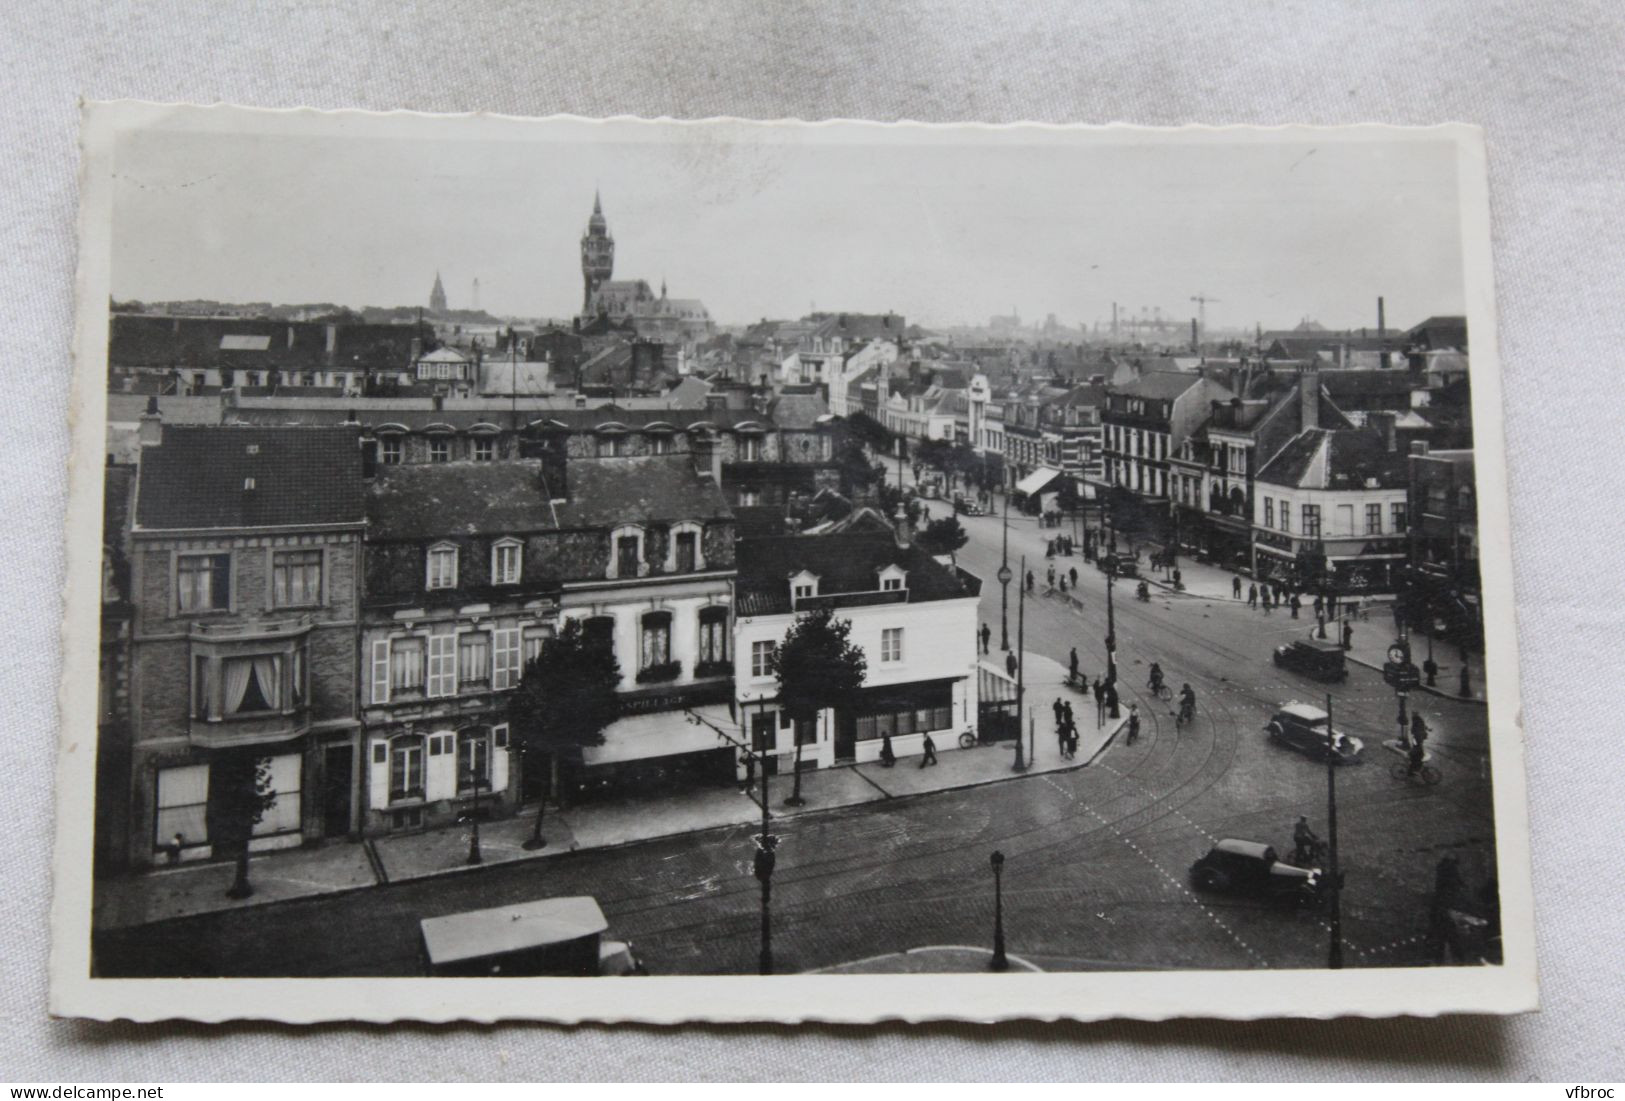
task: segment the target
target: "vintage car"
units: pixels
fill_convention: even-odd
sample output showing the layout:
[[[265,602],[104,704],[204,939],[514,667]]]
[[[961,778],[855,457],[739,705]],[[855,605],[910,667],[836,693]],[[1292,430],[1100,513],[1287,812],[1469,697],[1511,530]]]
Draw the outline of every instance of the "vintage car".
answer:
[[[496,977],[569,976],[621,976],[645,973],[630,944],[603,938],[609,925],[594,897],[570,896],[521,902],[506,906],[423,919],[420,928],[424,967],[429,976]]]
[[[953,506],[956,513],[968,516],[980,516],[985,514],[979,504],[963,495],[954,497]]]
[[[1322,761],[1328,759],[1328,716],[1325,711],[1311,705],[1294,702],[1285,705],[1276,711],[1263,730],[1272,741]],[[1336,750],[1335,762],[1339,764],[1359,763],[1363,745],[1362,740],[1348,735],[1339,730],[1335,734],[1333,740]]]
[[[1320,900],[1323,886],[1321,869],[1300,867],[1281,861],[1273,847],[1261,842],[1229,838],[1219,841],[1191,867],[1193,885],[1204,891],[1253,896],[1313,905]]]
[[[1326,682],[1340,682],[1348,677],[1344,650],[1335,641],[1312,639],[1298,639],[1275,649],[1273,657],[1275,665]]]
[[[1103,572],[1110,572],[1120,578],[1131,578],[1138,577],[1138,566],[1137,555],[1125,552],[1107,553],[1097,556],[1096,565]]]

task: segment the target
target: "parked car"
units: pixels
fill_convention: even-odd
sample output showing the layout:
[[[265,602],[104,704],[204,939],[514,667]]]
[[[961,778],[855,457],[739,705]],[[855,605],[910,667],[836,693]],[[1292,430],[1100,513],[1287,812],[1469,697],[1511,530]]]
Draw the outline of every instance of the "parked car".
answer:
[[[419,923],[425,972],[431,976],[494,977],[569,976],[622,976],[646,973],[629,943],[603,938],[609,925],[594,897],[574,896],[529,901],[495,908],[424,919]]]
[[[1311,705],[1293,702],[1285,705],[1276,711],[1264,728],[1265,732],[1272,741],[1322,761],[1328,759],[1328,741],[1327,736],[1329,717],[1325,711]],[[1337,731],[1332,742],[1336,748],[1336,764],[1359,763],[1364,741]]]
[[[1106,553],[1098,556],[1096,562],[1098,568],[1103,572],[1113,571],[1115,576],[1122,578],[1134,578],[1139,576],[1137,556],[1126,552],[1119,552],[1115,554]]]
[[[1321,869],[1303,868],[1281,861],[1273,847],[1261,842],[1228,838],[1219,841],[1191,867],[1191,878],[1196,887],[1205,891],[1260,897],[1303,904],[1314,904],[1320,900],[1323,887]]]
[[[1307,639],[1298,639],[1275,649],[1273,660],[1277,666],[1326,682],[1341,682],[1348,676],[1344,652],[1340,645],[1329,640]]]
[[[955,496],[953,506],[956,513],[968,516],[980,516],[985,514],[983,509],[975,501],[963,496]]]

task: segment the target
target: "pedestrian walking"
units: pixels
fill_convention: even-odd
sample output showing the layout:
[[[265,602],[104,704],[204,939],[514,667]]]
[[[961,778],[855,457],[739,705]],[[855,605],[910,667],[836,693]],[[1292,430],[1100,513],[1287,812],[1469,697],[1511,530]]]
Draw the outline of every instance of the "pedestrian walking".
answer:
[[[1067,739],[1067,726],[1063,715],[1057,711],[1055,731],[1057,739],[1058,756],[1065,758]]]
[[[1035,584],[1035,575],[1030,569],[1026,574],[1026,584],[1028,593],[1031,594],[1034,592]]]
[[[1131,704],[1126,731],[1126,744],[1133,744],[1138,738],[1140,731],[1140,719],[1137,708],[1137,704]]]
[[[1008,675],[1013,679],[1016,675],[1018,666],[1018,662],[1014,651],[1007,652],[1006,665]]]
[[[1069,719],[1066,731],[1065,748],[1064,752],[1067,759],[1075,759],[1080,739],[1076,723]]]
[[[1059,579],[1059,588],[1062,594],[1068,593],[1068,583],[1066,575],[1062,574]]]
[[[1313,608],[1317,617],[1322,616],[1324,611],[1324,599],[1322,595],[1317,594],[1313,603]]]
[[[1339,603],[1338,596],[1334,593],[1327,593],[1327,614],[1329,619],[1335,619],[1337,616],[1337,611]]]
[[[938,764],[935,744],[930,735],[925,734],[922,743],[922,755],[920,769]]]
[[[1056,571],[1052,562],[1048,567],[1047,572],[1047,587],[1051,589],[1055,588]]]
[[[1063,702],[1062,715],[1063,725],[1069,728],[1075,728],[1075,722],[1073,710],[1070,701]]]
[[[892,743],[890,735],[884,735],[880,755],[880,760],[883,767],[890,768],[895,766],[897,759]]]
[[[1097,704],[1097,729],[1103,726],[1105,714],[1105,688],[1101,678],[1096,677],[1092,690]]]
[[[1301,601],[1298,594],[1294,592],[1290,598],[1290,610],[1291,618],[1298,620],[1301,606]]]
[[[1239,600],[1241,597],[1242,585],[1240,576],[1238,575],[1233,577],[1232,584],[1232,588],[1233,598]]]
[[[1342,639],[1341,644],[1343,650],[1347,651],[1351,649],[1353,630],[1352,624],[1349,620],[1345,619],[1342,626]]]
[[[1323,640],[1327,638],[1326,631],[1326,621],[1324,612],[1317,610],[1317,629],[1316,633],[1317,637]]]
[[[987,655],[989,652],[991,633],[990,627],[985,622],[981,625],[980,634],[982,654]]]
[[[1076,589],[1078,581],[1078,569],[1074,566],[1069,569],[1069,575],[1072,587]]]
[[[1104,689],[1104,699],[1105,709],[1108,714],[1117,714],[1119,703],[1118,691],[1114,683],[1107,683]]]
[[[755,767],[755,754],[747,752],[743,757],[744,777],[741,787],[741,792],[748,793],[754,785]]]
[[[1064,717],[1064,712],[1062,700],[1057,696],[1052,706],[1055,722],[1058,728],[1062,724]]]
[[[1413,745],[1421,745],[1426,739],[1430,731],[1421,714],[1413,711],[1410,720],[1410,738]]]
[[[1080,668],[1079,656],[1076,647],[1072,647],[1069,656],[1069,683],[1076,684],[1078,680]]]
[[[1172,572],[1172,578],[1175,589],[1179,591],[1183,589],[1181,572],[1179,568],[1175,567]]]
[[[1250,608],[1256,608],[1258,604],[1258,599],[1259,593],[1257,583],[1249,584],[1248,593],[1248,602]]]

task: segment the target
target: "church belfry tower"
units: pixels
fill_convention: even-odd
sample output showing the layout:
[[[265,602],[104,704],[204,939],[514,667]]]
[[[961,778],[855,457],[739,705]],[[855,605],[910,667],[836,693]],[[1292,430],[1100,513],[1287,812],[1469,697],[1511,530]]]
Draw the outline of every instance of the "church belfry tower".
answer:
[[[585,233],[581,239],[581,259],[584,287],[583,316],[593,313],[595,295],[600,286],[611,278],[613,272],[614,240],[608,233],[606,220],[602,212],[600,198],[595,189],[594,207]]]
[[[438,313],[444,313],[447,309],[447,301],[440,275],[437,271],[429,302],[429,310]]]

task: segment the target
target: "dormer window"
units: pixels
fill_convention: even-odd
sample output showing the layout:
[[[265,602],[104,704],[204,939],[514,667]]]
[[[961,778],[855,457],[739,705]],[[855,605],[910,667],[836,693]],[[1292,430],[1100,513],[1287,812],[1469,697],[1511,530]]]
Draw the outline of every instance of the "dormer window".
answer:
[[[705,569],[702,540],[703,526],[698,522],[685,521],[672,524],[665,565],[666,572],[686,573]]]
[[[606,576],[610,579],[628,579],[645,575],[649,571],[644,554],[644,533],[642,528],[629,525],[613,529],[610,537],[611,549],[609,565]]]
[[[519,583],[522,569],[522,544],[518,539],[506,538],[496,542],[493,546],[492,555],[491,580],[493,585],[515,585]]]
[[[790,579],[792,602],[814,598],[818,595],[819,583],[819,576],[805,570],[793,575]]]
[[[882,591],[903,591],[906,587],[906,571],[895,565],[890,565],[879,571],[879,586]]]
[[[437,544],[429,549],[427,556],[426,581],[426,589],[433,590],[455,588],[457,581],[457,548],[451,544]]]

